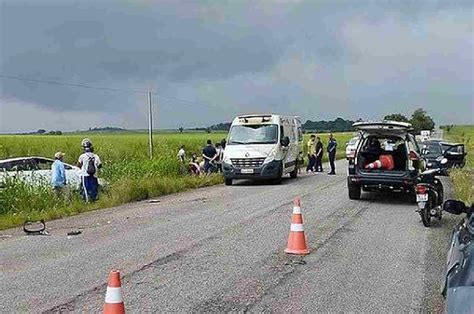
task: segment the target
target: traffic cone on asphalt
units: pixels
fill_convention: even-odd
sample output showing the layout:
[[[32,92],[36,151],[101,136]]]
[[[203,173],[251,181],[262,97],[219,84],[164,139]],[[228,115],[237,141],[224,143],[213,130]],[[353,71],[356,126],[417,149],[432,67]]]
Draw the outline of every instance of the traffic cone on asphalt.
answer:
[[[301,211],[301,202],[298,196],[294,201],[294,205],[292,217],[292,221],[289,235],[287,248],[285,249],[285,253],[299,255],[304,255],[309,254],[310,251],[308,247],[307,248],[305,233],[304,235],[303,219]]]
[[[115,270],[110,272],[106,294],[104,308],[103,314],[125,314],[125,309],[121,289],[121,285],[120,272]]]

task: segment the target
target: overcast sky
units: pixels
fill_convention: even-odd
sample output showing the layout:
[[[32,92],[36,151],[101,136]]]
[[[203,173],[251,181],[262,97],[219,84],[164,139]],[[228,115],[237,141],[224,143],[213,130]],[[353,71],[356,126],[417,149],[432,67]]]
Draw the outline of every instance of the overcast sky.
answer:
[[[300,115],[305,120],[348,118],[377,119],[388,113],[398,112],[409,114],[417,107],[425,108],[438,123],[473,124],[474,93],[473,89],[474,61],[473,5],[471,1],[335,1],[331,0],[199,1],[138,1],[0,0],[0,75],[128,90],[153,90],[157,128],[170,128],[199,126],[228,121],[237,113],[270,112]],[[118,126],[128,128],[147,128],[147,95],[137,93],[79,88],[0,78],[0,132],[46,129],[75,130],[98,126]]]

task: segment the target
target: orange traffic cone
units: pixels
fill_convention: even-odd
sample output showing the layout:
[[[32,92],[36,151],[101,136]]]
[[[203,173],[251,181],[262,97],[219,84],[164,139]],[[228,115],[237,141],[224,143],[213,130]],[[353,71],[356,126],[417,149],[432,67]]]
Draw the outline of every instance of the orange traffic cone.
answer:
[[[125,314],[125,309],[121,289],[121,285],[120,272],[115,270],[110,272],[106,294],[104,308],[103,314]]]
[[[301,202],[298,196],[294,201],[294,205],[292,217],[292,221],[289,235],[287,249],[284,251],[289,254],[302,255],[309,254],[310,251],[308,247],[307,248],[305,233],[304,235],[303,219],[301,211]]]
[[[377,160],[365,166],[367,167],[364,168],[369,169],[377,169],[382,168],[388,170],[392,170],[394,167],[394,161],[392,156],[390,155],[380,155],[379,160]]]

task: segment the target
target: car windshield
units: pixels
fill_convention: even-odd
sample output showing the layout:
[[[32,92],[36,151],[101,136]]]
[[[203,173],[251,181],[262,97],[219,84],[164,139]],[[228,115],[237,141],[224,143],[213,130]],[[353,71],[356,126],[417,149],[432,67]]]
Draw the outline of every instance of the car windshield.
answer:
[[[441,155],[443,153],[440,145],[436,144],[426,144],[428,145],[424,145],[423,148],[428,150],[428,155]]]
[[[232,127],[230,131],[228,145],[242,144],[273,144],[277,143],[278,137],[278,126],[273,124],[269,125],[236,125]]]

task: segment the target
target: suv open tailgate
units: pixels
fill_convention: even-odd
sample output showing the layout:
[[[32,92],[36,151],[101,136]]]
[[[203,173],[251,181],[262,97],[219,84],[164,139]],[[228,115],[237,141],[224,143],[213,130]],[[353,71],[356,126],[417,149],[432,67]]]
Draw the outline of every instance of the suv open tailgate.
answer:
[[[393,121],[384,121],[382,122],[357,122],[353,124],[355,128],[366,133],[373,134],[381,134],[402,135],[407,133],[412,130],[412,125],[409,123]]]

